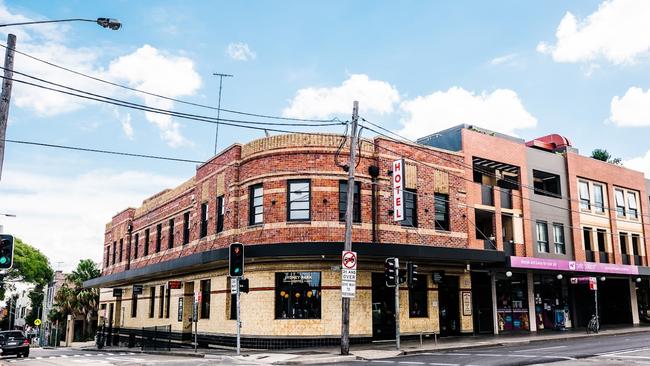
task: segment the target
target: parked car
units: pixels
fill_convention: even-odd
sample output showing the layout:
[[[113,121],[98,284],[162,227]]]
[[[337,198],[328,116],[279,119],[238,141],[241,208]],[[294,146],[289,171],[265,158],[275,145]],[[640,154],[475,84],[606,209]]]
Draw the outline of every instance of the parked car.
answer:
[[[2,356],[10,355],[14,354],[18,357],[28,357],[30,348],[30,342],[21,331],[11,330],[13,331],[0,331],[0,348],[2,351]]]

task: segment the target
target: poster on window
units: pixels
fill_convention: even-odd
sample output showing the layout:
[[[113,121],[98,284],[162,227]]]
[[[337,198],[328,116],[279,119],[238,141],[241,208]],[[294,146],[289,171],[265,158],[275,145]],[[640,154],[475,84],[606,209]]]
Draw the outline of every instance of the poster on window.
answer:
[[[276,274],[275,303],[275,319],[321,319],[321,272],[281,272]]]
[[[472,316],[472,309],[471,292],[469,291],[462,291],[462,302],[463,316]]]

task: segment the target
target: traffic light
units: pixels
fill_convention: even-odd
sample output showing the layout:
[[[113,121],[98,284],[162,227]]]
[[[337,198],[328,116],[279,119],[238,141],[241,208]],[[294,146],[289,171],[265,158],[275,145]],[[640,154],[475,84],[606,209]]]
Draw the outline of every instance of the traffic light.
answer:
[[[408,262],[407,265],[407,279],[408,287],[410,288],[414,288],[417,284],[418,279],[417,276],[418,272],[417,271],[418,265],[412,262]]]
[[[232,277],[239,277],[243,276],[244,272],[244,245],[240,243],[232,243],[229,248],[229,275]]]
[[[391,257],[385,260],[385,280],[386,286],[391,287],[396,287],[398,279],[396,275],[397,269],[397,265],[398,263],[397,258]]]
[[[4,235],[0,235],[0,270],[5,269],[9,269],[13,266],[14,243],[14,237],[11,235],[6,235],[2,234]]]
[[[243,278],[239,280],[239,288],[240,292],[247,293],[249,292],[249,279],[245,279]]]

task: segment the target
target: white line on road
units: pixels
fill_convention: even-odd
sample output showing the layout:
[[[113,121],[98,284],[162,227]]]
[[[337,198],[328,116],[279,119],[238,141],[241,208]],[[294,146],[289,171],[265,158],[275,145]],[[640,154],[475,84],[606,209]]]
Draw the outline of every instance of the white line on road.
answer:
[[[646,360],[650,360],[650,356],[638,356],[620,355],[612,355],[609,357],[613,358],[632,359]],[[606,357],[604,356],[598,356],[601,357]]]
[[[502,357],[505,355],[501,354],[496,354],[480,353],[476,353],[472,355],[483,357]]]
[[[449,353],[456,356],[470,356],[473,354],[467,353],[460,353],[452,352],[454,353]]]
[[[376,363],[394,363],[395,361],[379,360],[372,360],[369,362]]]
[[[410,361],[401,361],[397,363],[402,364],[410,364],[421,365],[425,364],[424,362]]]
[[[520,350],[514,351],[515,353],[520,352],[528,352],[532,350],[534,351],[545,350],[556,349],[561,348],[565,348],[569,346],[563,345],[560,346],[546,347],[540,348],[528,349],[524,350]]]
[[[650,350],[650,347],[641,347],[643,348],[638,348],[626,349],[617,351],[613,351],[602,353],[597,354],[597,356],[601,356],[618,355],[629,353],[638,352],[643,351]]]
[[[459,364],[445,363],[428,363],[428,365],[435,366],[460,366]]]

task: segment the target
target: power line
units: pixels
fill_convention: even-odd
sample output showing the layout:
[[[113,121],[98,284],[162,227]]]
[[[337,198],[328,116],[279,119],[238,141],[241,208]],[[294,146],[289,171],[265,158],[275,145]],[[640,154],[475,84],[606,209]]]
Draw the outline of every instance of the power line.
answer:
[[[318,122],[322,123],[335,121],[337,119],[308,119],[288,117],[276,116],[239,111],[230,109],[219,108],[207,105],[178,99],[142,90],[125,85],[113,82],[93,76],[62,66],[56,64],[50,61],[45,60],[13,48],[14,52],[34,60],[48,65],[86,78],[117,87],[132,91],[183,104],[214,110],[218,110],[234,114],[244,115],[254,117],[272,119],[311,122]],[[0,46],[6,49],[10,48],[4,44],[0,44]]]

